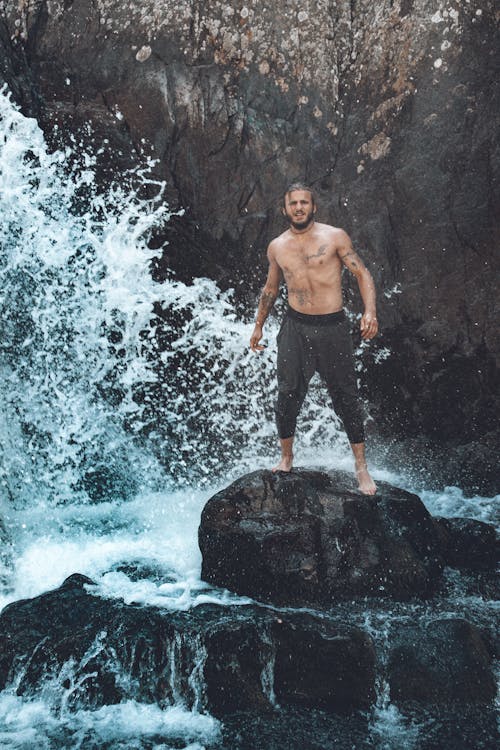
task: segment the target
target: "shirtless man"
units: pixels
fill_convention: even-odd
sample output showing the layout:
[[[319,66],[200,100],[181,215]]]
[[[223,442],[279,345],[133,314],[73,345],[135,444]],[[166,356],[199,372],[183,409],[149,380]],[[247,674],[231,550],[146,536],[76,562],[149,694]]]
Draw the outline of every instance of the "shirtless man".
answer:
[[[250,340],[251,351],[258,352],[265,348],[260,344],[263,326],[276,300],[282,278],[286,281],[289,305],[278,336],[278,396],[275,412],[281,447],[281,460],[272,471],[290,471],[293,464],[293,445],[297,415],[304,400],[311,377],[317,370],[325,382],[336,412],[342,420],[354,455],[356,473],[360,491],[368,495],[376,494],[376,486],[368,471],[366,462],[362,410],[357,388],[351,341],[343,308],[341,281],[342,267],[346,266],[356,277],[365,309],[360,324],[362,339],[372,339],[377,333],[375,289],[372,277],[354,250],[349,237],[344,230],[315,221],[316,203],[313,191],[305,185],[293,184],[285,193],[283,211],[291,226],[269,244],[268,250],[269,272],[260,299],[255,327]]]

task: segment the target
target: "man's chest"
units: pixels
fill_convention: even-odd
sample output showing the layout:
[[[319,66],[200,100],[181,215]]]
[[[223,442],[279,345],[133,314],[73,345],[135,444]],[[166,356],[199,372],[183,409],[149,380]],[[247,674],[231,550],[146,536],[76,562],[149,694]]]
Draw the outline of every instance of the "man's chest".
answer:
[[[282,251],[277,258],[277,262],[281,267],[286,280],[297,275],[308,275],[318,272],[328,272],[336,268],[340,263],[335,248],[325,242],[318,241],[313,243],[298,243],[293,247]]]

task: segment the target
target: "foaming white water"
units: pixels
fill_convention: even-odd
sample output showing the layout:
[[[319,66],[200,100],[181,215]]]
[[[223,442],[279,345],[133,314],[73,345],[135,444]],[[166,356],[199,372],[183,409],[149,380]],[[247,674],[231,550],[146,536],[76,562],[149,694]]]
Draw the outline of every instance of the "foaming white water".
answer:
[[[441,491],[422,490],[419,494],[431,514],[442,516],[461,516],[473,518],[498,525],[500,521],[500,495],[492,497],[466,497],[461,489],[457,487],[446,487]]]
[[[414,722],[409,721],[398,709],[393,703],[390,703],[387,695],[386,699],[381,701],[375,708],[371,724],[372,734],[377,743],[377,750],[418,750],[420,737],[421,726]],[[388,694],[389,690],[388,684],[385,689]]]
[[[142,740],[156,740],[153,746],[156,750],[166,750],[172,747],[188,750],[201,750],[218,739],[220,731],[219,722],[210,716],[188,711],[179,705],[163,710],[152,704],[140,704],[134,701],[129,701],[116,705],[106,706],[93,711],[81,710],[56,717],[45,702],[24,700],[12,694],[5,692],[0,695],[0,742],[3,750],[41,750],[55,746],[73,750],[88,747],[116,746],[128,750],[139,750],[142,746]],[[168,740],[175,741],[173,747]]]
[[[201,511],[207,499],[206,491],[177,490],[166,493],[145,493],[130,501],[101,503],[97,505],[59,506],[47,513],[47,508],[37,507],[27,510],[5,512],[5,522],[13,537],[15,545],[14,556],[16,561],[9,583],[9,588],[0,598],[0,608],[12,601],[35,596],[61,584],[65,578],[75,572],[86,575],[98,584],[92,591],[97,595],[172,609],[186,609],[204,603],[247,603],[247,599],[222,592],[213,592],[209,586],[200,580],[201,556],[198,545],[197,532]]]
[[[3,94],[0,98],[0,206],[2,249],[0,264],[1,295],[0,305],[4,334],[1,365],[3,387],[2,412],[2,489],[18,507],[44,501],[86,500],[95,471],[106,468],[109,483],[114,476],[123,495],[130,478],[121,468],[128,465],[138,476],[156,472],[155,461],[139,454],[132,441],[124,442],[123,416],[136,410],[133,386],[137,378],[148,378],[148,364],[140,352],[140,332],[148,325],[155,296],[147,266],[155,253],[147,248],[146,237],[154,224],[169,217],[164,205],[146,206],[120,188],[112,188],[106,196],[97,195],[91,164],[72,174],[67,167],[68,152],[48,153],[36,121],[23,117]],[[119,360],[110,356],[109,331],[119,328],[123,353]],[[119,392],[120,415],[110,402],[110,391]],[[85,196],[85,211],[78,208]]]

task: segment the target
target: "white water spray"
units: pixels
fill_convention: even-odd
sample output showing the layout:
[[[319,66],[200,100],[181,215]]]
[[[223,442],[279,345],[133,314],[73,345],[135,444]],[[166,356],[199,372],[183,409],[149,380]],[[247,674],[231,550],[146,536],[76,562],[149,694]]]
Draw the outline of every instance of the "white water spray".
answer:
[[[160,285],[151,278],[150,263],[161,251],[148,248],[150,234],[170,217],[158,183],[156,201],[141,200],[135,191],[113,186],[104,193],[97,191],[90,155],[82,155],[79,168],[69,168],[72,151],[49,153],[36,122],[22,116],[3,93],[0,98],[0,206],[2,247],[0,261],[0,314],[4,332],[0,363],[4,393],[2,403],[2,492],[17,507],[128,498],[143,488],[158,489],[168,484],[213,483],[215,476],[235,474],[254,464],[258,455],[269,464],[274,447],[274,344],[259,358],[248,350],[250,326],[236,317],[230,291],[222,293],[211,279],[197,279],[189,286],[171,279]],[[312,447],[326,438],[333,445],[339,438],[336,422],[324,392],[313,387],[304,414],[303,445]],[[269,323],[272,341],[277,324]]]

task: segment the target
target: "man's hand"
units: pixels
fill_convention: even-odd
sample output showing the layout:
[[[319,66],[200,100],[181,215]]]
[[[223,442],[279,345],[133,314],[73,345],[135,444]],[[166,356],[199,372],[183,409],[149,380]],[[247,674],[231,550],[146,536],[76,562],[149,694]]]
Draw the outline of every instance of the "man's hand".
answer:
[[[378,329],[378,323],[375,314],[365,312],[362,316],[360,326],[362,339],[366,340],[371,339],[377,335]]]
[[[256,324],[250,340],[250,346],[252,351],[255,352],[263,351],[266,348],[258,343],[262,337],[263,333],[262,332],[262,326]]]

